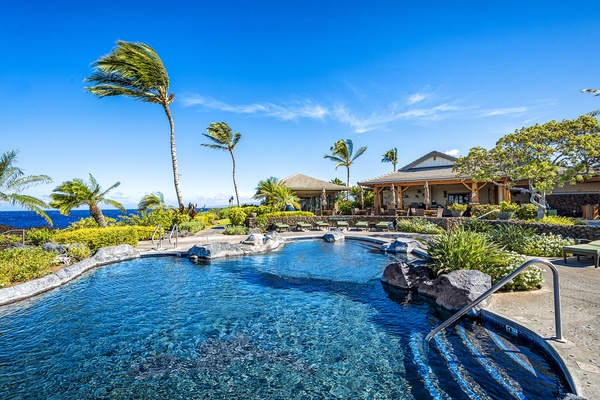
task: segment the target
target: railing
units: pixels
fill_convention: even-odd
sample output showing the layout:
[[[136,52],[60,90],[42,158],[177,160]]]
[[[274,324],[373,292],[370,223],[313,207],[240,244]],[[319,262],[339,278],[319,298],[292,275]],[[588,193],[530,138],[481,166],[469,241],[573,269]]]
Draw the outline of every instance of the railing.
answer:
[[[162,248],[162,241],[163,237],[162,232],[162,225],[158,224],[156,227],[151,238],[152,244],[156,246],[157,242],[155,239],[156,234],[158,233],[159,235],[158,243],[157,248],[158,249]]]
[[[177,248],[178,244],[179,229],[177,224],[174,224],[170,233],[169,238],[169,243],[172,244],[173,244],[172,239],[175,234],[175,243],[174,248]]]
[[[12,229],[14,230],[10,230],[0,233],[0,235],[2,235],[7,234],[11,232],[21,232],[22,239],[22,243],[24,246],[25,242],[25,229]]]
[[[551,262],[540,259],[532,259],[523,264],[483,294],[463,308],[428,334],[425,339],[427,343],[439,332],[455,322],[470,310],[502,287],[516,276],[522,272],[528,267],[535,264],[542,264],[547,266],[551,269],[553,274],[554,294],[556,341],[564,341],[562,333],[560,295],[559,274],[557,269]]]
[[[497,209],[493,209],[495,210],[492,210],[486,213],[481,215],[474,219],[481,219],[486,216],[492,213],[499,212],[499,210]]]

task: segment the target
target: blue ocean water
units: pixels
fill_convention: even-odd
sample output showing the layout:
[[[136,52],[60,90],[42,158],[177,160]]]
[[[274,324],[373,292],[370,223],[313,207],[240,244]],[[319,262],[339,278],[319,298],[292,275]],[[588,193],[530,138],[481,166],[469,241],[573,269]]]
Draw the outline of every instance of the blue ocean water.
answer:
[[[45,219],[31,211],[0,211],[0,225],[6,225],[18,228],[45,227],[50,226]],[[66,228],[72,223],[84,218],[90,217],[89,210],[72,210],[69,216],[61,215],[58,210],[46,210],[53,222],[52,228]],[[104,216],[117,219],[122,216],[138,213],[135,209],[126,210],[126,215],[117,209],[108,209],[103,211]]]

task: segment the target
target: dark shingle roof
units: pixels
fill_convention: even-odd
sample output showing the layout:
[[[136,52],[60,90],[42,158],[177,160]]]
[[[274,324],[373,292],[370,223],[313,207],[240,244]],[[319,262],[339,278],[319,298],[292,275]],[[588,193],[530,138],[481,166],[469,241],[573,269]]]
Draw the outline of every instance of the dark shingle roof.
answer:
[[[291,176],[283,179],[282,178],[282,182],[293,191],[320,191],[324,189],[327,191],[344,191],[350,189],[346,186],[338,185],[301,174],[295,174]]]

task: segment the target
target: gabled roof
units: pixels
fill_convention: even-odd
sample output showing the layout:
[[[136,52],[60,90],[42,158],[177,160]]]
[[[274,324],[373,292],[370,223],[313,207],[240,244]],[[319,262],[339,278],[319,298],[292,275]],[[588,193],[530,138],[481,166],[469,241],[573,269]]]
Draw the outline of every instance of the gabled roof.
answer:
[[[452,171],[452,167],[457,158],[448,155],[437,151],[433,151],[408,164],[399,170],[365,181],[358,183],[366,186],[379,184],[404,183],[432,181],[455,181],[458,179],[468,178],[468,176],[459,177]]]
[[[282,179],[282,183],[283,183],[293,191],[321,191],[324,189],[327,191],[345,191],[351,189],[346,186],[338,185],[301,174],[295,174],[286,178]]]
[[[416,160],[401,168],[401,171],[414,169],[419,168],[427,168],[444,167],[452,166],[458,159],[454,157],[437,151],[433,151]]]

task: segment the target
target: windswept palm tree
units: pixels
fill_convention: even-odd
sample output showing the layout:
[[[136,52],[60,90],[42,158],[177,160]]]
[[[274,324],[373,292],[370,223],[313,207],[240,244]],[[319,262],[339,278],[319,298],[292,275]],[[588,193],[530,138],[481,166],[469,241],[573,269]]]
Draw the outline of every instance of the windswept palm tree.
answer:
[[[347,140],[340,139],[330,148],[331,154],[325,154],[324,157],[333,161],[337,163],[335,169],[341,166],[345,166],[347,169],[347,181],[346,185],[350,188],[350,167],[355,161],[359,157],[367,150],[367,147],[361,147],[357,150],[356,154],[353,154],[353,143],[351,139],[345,139]],[[347,200],[349,196],[347,193]]]
[[[51,200],[50,207],[59,209],[60,213],[64,215],[69,215],[70,211],[74,208],[87,204],[91,215],[96,222],[101,227],[106,227],[106,223],[99,205],[101,203],[112,205],[124,213],[126,212],[125,208],[118,202],[106,197],[107,193],[120,185],[119,181],[103,192],[101,188],[93,176],[90,173],[90,180],[89,184],[80,179],[74,179],[71,181],[64,182],[56,188],[50,196]]]
[[[236,168],[235,159],[233,151],[237,144],[241,138],[241,134],[239,132],[233,133],[230,127],[224,122],[220,122],[216,123],[211,123],[209,127],[207,128],[208,134],[201,134],[213,141],[213,143],[200,145],[202,146],[225,151],[229,151],[232,159],[233,167],[233,183],[238,207],[240,207],[240,203],[235,174]]]
[[[260,180],[256,189],[257,191],[253,198],[260,200],[263,205],[269,205],[276,209],[283,210],[289,205],[290,205],[296,209],[300,209],[299,199],[290,188],[286,186],[275,177],[271,177],[266,180]]]
[[[0,158],[0,201],[8,202],[11,205],[17,205],[34,212],[43,217],[51,226],[53,223],[49,216],[42,210],[49,206],[38,198],[22,194],[20,193],[27,188],[41,184],[51,183],[52,179],[45,175],[32,175],[26,176],[23,170],[15,166],[18,151],[6,151]]]
[[[156,209],[165,209],[165,203],[163,194],[160,192],[155,193],[147,194],[142,198],[138,204],[138,211],[141,213],[147,212]]]
[[[183,198],[181,193],[175,139],[174,123],[169,105],[174,101],[175,97],[169,90],[170,80],[164,64],[153,48],[143,43],[117,41],[117,45],[110,54],[104,56],[93,63],[94,73],[85,80],[93,85],[85,87],[87,91],[100,98],[111,96],[127,96],[143,102],[160,104],[166,113],[170,126],[170,141],[174,183],[176,194],[180,209],[184,208]]]
[[[387,151],[387,152],[383,154],[383,158],[380,162],[391,162],[393,165],[393,170],[396,171],[396,165],[398,161],[397,148],[394,148]]]
[[[596,96],[600,96],[600,90],[598,89],[582,89],[581,92],[584,93],[591,93],[595,95]],[[592,111],[587,114],[588,115],[593,117],[599,114],[600,114],[600,109],[599,109]]]

